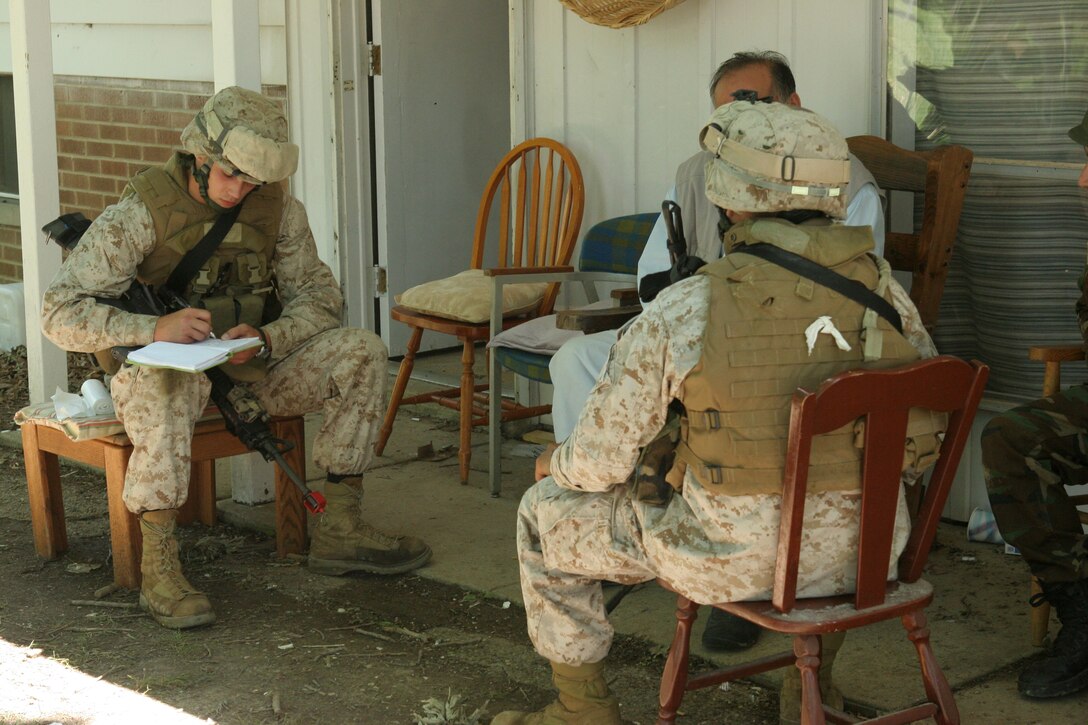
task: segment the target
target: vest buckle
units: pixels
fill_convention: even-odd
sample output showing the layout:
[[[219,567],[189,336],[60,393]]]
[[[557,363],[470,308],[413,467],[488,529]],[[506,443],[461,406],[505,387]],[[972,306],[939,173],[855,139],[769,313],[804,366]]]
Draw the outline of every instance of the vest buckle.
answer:
[[[711,430],[717,430],[721,428],[721,421],[719,411],[715,410],[709,410],[705,412],[708,423],[708,428]]]

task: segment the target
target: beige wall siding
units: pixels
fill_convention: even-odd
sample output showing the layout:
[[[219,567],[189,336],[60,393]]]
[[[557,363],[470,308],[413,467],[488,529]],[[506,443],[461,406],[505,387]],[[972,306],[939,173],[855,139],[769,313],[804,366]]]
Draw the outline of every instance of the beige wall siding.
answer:
[[[80,212],[92,219],[105,207],[117,200],[129,178],[144,167],[164,163],[178,143],[179,133],[213,90],[210,82],[88,78],[75,76],[55,76],[55,92],[61,213]],[[0,283],[22,280],[20,236],[19,227],[0,225]],[[286,95],[285,86],[264,86],[264,93],[282,100]]]

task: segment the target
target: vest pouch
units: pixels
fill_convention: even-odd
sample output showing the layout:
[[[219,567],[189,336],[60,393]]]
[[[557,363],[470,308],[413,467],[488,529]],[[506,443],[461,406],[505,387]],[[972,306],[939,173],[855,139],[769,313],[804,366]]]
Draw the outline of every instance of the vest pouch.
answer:
[[[248,324],[256,328],[262,324],[265,304],[264,295],[249,293],[238,295],[234,298],[235,308],[237,311],[237,324]]]
[[[268,266],[268,260],[262,255],[254,253],[247,253],[236,256],[234,260],[235,278],[238,284],[250,287],[254,287],[268,281],[269,277]]]
[[[674,465],[677,445],[679,441],[680,418],[670,412],[665,425],[655,438],[642,449],[635,467],[632,484],[632,496],[637,501],[656,506],[663,506],[667,505],[676,489],[666,478]]]
[[[238,324],[238,312],[236,308],[234,298],[227,296],[213,296],[200,300],[200,305],[211,313],[211,323],[214,334],[220,336]]]
[[[221,260],[217,257],[213,256],[207,260],[203,266],[197,273],[191,286],[192,293],[198,296],[202,296],[214,288],[219,282]]]

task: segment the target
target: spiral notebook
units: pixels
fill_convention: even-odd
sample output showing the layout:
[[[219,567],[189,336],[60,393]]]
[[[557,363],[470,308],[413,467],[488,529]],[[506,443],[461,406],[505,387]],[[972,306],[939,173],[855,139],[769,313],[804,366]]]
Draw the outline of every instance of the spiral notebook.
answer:
[[[262,343],[260,337],[248,337],[228,340],[209,338],[201,342],[187,343],[177,343],[158,341],[128,353],[126,362],[147,367],[166,368],[187,372],[199,372],[224,363],[237,352],[256,347],[260,347]]]

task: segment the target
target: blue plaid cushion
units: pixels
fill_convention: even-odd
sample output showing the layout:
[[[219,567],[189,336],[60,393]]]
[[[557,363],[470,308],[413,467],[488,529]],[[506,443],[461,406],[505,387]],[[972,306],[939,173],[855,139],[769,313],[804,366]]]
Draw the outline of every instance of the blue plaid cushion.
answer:
[[[605,220],[593,226],[584,237],[580,254],[578,268],[582,271],[600,271],[633,274],[637,273],[637,264],[648,237],[660,214],[654,212],[622,216]]]
[[[529,352],[512,348],[502,347],[490,348],[490,353],[496,355],[497,362],[503,368],[509,369],[521,376],[537,382],[551,383],[549,369],[550,355]]]

